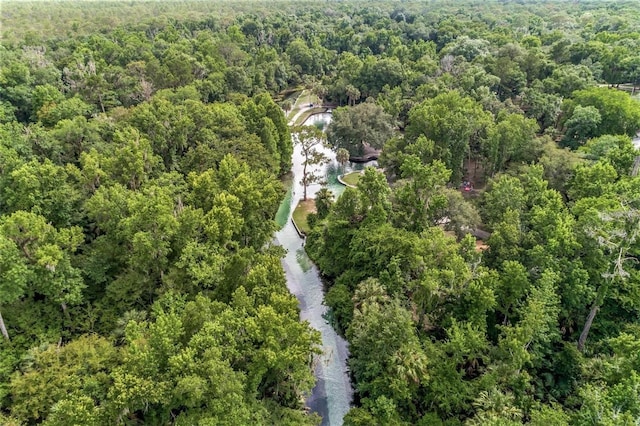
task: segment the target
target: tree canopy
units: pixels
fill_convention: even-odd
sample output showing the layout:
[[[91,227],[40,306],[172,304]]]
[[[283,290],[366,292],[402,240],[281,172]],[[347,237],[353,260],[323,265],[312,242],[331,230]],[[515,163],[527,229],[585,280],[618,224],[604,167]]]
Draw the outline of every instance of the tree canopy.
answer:
[[[0,423],[10,425],[312,425],[321,420],[305,408],[323,339],[299,315],[298,301],[288,290],[282,249],[274,244],[275,216],[287,190],[295,141],[306,150],[304,166],[325,160],[313,150],[321,130],[305,128],[292,139],[288,116],[311,114],[302,100],[317,96],[334,117],[325,134],[344,173],[349,160],[375,151],[380,164],[364,169],[357,185],[336,196],[326,187],[318,192],[305,248],[326,282],[327,320],[350,342],[349,373],[356,394],[345,425],[631,425],[640,419],[640,318],[639,157],[637,133],[640,128],[640,9],[636,1],[526,2],[433,1],[429,2],[115,2],[35,2],[3,1],[0,56]],[[305,169],[303,186],[325,179]]]
[[[336,150],[342,148],[347,150],[352,157],[362,157],[367,147],[379,150],[394,133],[392,117],[384,111],[382,107],[370,102],[365,102],[352,107],[340,107],[333,111],[332,120],[327,129],[327,140]]]

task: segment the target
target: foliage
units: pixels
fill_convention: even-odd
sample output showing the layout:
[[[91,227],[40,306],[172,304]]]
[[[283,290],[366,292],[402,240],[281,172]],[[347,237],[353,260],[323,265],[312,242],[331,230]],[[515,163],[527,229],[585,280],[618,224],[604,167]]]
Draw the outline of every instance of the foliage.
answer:
[[[296,144],[299,145],[304,159],[302,163],[303,167],[302,178],[300,182],[303,187],[303,201],[307,201],[307,189],[309,185],[322,182],[323,177],[317,168],[329,161],[325,154],[317,150],[325,144],[324,133],[319,129],[313,126],[302,126],[294,129],[295,133]]]
[[[335,110],[326,137],[342,167],[352,157],[379,153],[382,172],[367,167],[356,188],[348,188],[336,201],[326,188],[318,192],[306,247],[327,281],[330,317],[350,343],[350,366],[356,398],[344,424],[418,425],[435,424],[631,424],[638,419],[638,314],[640,310],[638,224],[639,177],[631,175],[639,153],[631,141],[640,127],[639,7],[633,2],[437,2],[428,3],[192,2],[4,2],[0,60],[0,413],[0,424],[89,425],[116,424],[315,424],[318,419],[305,413],[303,400],[313,386],[313,356],[318,352],[319,336],[298,318],[297,300],[287,291],[280,250],[272,245],[275,213],[285,190],[278,178],[290,172],[294,141],[283,112],[321,99]],[[304,186],[323,178],[304,173]],[[300,144],[319,139],[308,129]],[[309,149],[305,164],[320,159]],[[292,93],[311,93],[293,103]]]
[[[574,92],[568,107],[575,106],[572,110],[571,117],[566,123],[573,138],[582,134],[588,137],[595,137],[607,134],[615,135],[622,134],[634,136],[640,126],[640,103],[623,92],[606,88],[598,87]]]
[[[434,153],[435,157],[443,160],[445,164],[453,173],[451,180],[456,183],[460,182],[463,176],[463,159],[470,151],[472,145],[485,139],[487,130],[492,123],[491,114],[483,110],[480,104],[468,97],[462,97],[457,91],[452,91],[427,100],[413,108],[410,112],[406,136],[411,141],[416,141],[421,135],[435,142]]]
[[[332,121],[327,129],[327,141],[336,149],[344,148],[349,151],[349,154],[353,157],[363,156],[366,147],[370,147],[376,149],[382,148],[384,142],[392,136],[393,132],[393,128],[391,116],[384,112],[381,107],[373,103],[365,102],[352,107],[342,107],[334,110]]]

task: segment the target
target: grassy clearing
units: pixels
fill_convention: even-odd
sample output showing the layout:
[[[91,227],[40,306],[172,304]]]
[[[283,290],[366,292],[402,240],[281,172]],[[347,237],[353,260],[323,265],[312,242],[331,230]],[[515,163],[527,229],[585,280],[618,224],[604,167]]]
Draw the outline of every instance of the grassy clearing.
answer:
[[[317,96],[313,94],[308,90],[304,90],[298,98],[297,103],[296,101],[296,106],[303,106],[311,104],[317,105],[320,104],[320,100]]]
[[[300,108],[298,107],[293,107],[291,111],[287,114],[287,120],[290,121],[300,110]]]
[[[349,185],[356,186],[357,186],[358,183],[362,175],[359,171],[355,171],[347,174],[341,177],[342,180]]]
[[[310,105],[308,104],[318,105],[320,104],[320,100],[317,96],[312,94],[309,90],[302,90],[302,91],[297,98],[291,110],[287,115],[287,119],[290,120],[304,107]]]
[[[300,201],[296,207],[294,211],[292,216],[295,223],[299,230],[305,234],[307,234],[311,231],[307,220],[307,216],[311,213],[316,213],[315,200],[313,199],[309,199],[306,201]]]

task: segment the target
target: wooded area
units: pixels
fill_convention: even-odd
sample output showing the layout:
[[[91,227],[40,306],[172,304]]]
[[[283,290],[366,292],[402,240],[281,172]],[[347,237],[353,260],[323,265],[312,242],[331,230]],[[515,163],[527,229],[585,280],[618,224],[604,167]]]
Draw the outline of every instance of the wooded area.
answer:
[[[368,168],[337,200],[325,189],[318,193],[305,248],[326,279],[329,319],[350,344],[349,368],[356,396],[344,425],[635,425],[640,417],[640,153],[633,141],[640,127],[640,5],[637,1],[273,2],[3,1],[0,53],[0,348],[0,425],[318,425],[320,417],[305,410],[305,398],[314,386],[314,357],[320,350],[320,334],[299,318],[298,300],[289,293],[281,260],[284,250],[273,243],[274,218],[285,193],[295,140],[304,143],[311,164],[317,132],[307,127],[294,139],[283,110],[290,111],[297,93],[304,88],[335,109],[325,137],[343,164],[369,147],[380,149],[379,170]],[[305,185],[323,180],[305,171]]]

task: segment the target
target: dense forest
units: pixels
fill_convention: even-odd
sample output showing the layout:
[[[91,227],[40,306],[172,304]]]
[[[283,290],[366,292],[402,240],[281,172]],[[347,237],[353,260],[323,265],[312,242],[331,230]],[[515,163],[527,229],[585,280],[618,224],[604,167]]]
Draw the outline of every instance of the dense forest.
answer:
[[[378,168],[366,168],[357,185],[335,199],[327,189],[318,193],[305,248],[326,279],[328,319],[350,344],[349,368],[356,397],[344,425],[636,425],[640,420],[640,150],[633,143],[640,126],[640,3],[636,1],[272,2],[2,1],[0,61],[0,425],[319,425],[319,416],[305,409],[305,400],[314,385],[314,359],[321,349],[319,333],[299,318],[298,300],[289,292],[281,260],[284,250],[274,243],[275,215],[286,192],[296,138],[286,117],[303,89],[333,108],[333,119],[326,131],[326,143],[356,158],[368,149],[381,149]]]

